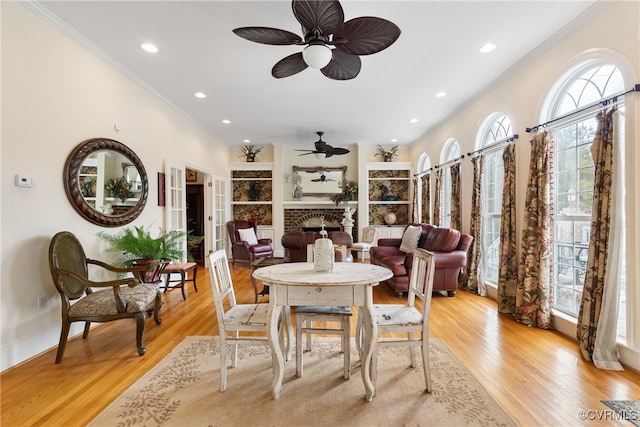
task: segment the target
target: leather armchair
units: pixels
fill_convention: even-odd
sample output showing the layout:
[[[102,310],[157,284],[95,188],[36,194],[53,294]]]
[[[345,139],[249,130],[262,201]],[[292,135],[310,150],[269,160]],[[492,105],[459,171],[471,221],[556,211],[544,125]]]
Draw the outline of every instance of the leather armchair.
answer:
[[[462,268],[466,267],[467,261],[467,253],[473,239],[471,235],[463,234],[457,230],[449,228],[441,228],[428,224],[421,224],[415,223],[410,225],[423,227],[417,247],[424,249],[435,254],[434,291],[446,291],[449,296],[454,296],[457,289],[458,277]],[[399,296],[408,291],[410,275],[414,253],[407,253],[400,251],[402,238],[384,238],[378,240],[377,246],[370,249],[370,255],[371,263],[389,268],[393,271],[395,276],[385,282]]]
[[[287,262],[307,262],[307,244],[314,244],[316,239],[322,237],[318,232],[308,231],[306,232],[298,231],[284,233],[281,239],[282,246],[287,250]],[[336,252],[336,262],[353,262],[353,257],[349,249],[352,247],[353,239],[350,234],[343,231],[329,231],[327,237],[332,241],[334,245],[342,245],[347,247],[346,256],[340,252]]]
[[[250,265],[256,258],[273,257],[273,251],[272,240],[267,238],[257,239],[257,244],[252,244],[242,240],[238,230],[252,228],[257,236],[257,227],[255,221],[234,220],[226,222],[229,237],[231,242],[232,263],[235,267],[236,260],[246,260]]]

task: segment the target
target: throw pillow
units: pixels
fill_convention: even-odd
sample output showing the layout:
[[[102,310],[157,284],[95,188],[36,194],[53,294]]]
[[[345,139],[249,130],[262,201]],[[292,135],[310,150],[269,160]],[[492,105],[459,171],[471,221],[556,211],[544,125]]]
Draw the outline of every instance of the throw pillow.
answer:
[[[239,229],[238,232],[241,240],[246,242],[250,245],[254,245],[258,244],[258,242],[257,237],[253,228],[248,228],[246,229]]]
[[[403,235],[401,244],[400,251],[407,253],[411,253],[417,248],[419,240],[421,236],[422,231],[422,227],[418,226],[412,226],[408,226]]]

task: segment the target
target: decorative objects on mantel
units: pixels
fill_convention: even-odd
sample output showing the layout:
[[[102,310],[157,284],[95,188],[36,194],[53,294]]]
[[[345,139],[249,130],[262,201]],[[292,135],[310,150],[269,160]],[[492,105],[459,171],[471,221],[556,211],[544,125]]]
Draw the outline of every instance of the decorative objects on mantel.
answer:
[[[302,180],[302,175],[298,174],[293,174],[292,180],[294,187],[294,198],[298,201],[300,201],[304,195],[303,189],[301,184]]]
[[[337,206],[340,202],[357,200],[358,192],[358,187],[356,181],[344,181],[339,183],[339,185],[342,189],[342,193],[334,194],[329,197]]]
[[[255,162],[256,155],[261,152],[263,148],[261,147],[257,148],[256,149],[254,145],[247,145],[240,148],[247,162]]]
[[[380,145],[378,145],[378,152],[373,156],[375,157],[379,156],[382,157],[384,162],[390,162],[399,155],[397,153],[399,147],[398,145],[394,146],[390,150],[386,150],[385,148]]]

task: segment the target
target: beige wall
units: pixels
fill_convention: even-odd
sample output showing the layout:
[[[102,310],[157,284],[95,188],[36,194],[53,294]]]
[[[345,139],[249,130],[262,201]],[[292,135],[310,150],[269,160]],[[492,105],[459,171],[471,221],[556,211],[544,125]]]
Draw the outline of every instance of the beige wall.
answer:
[[[97,232],[105,229],[87,222],[78,215],[67,200],[63,187],[62,174],[66,157],[76,145],[88,138],[101,137],[116,139],[134,150],[141,159],[149,175],[150,193],[146,207],[134,225],[164,226],[163,209],[157,206],[157,172],[162,171],[166,159],[172,159],[227,177],[228,149],[176,111],[110,65],[44,22],[20,4],[2,1],[0,5],[2,13],[2,134],[0,181],[2,185],[0,282],[1,326],[1,371],[57,344],[60,330],[60,300],[50,278],[47,258],[48,244],[52,235],[61,230],[69,230],[77,235],[90,257],[105,259],[98,249]],[[14,187],[14,176],[19,173],[32,177],[36,185],[32,188]],[[42,295],[48,296],[48,307],[42,311],[38,310],[37,298]],[[81,332],[76,325],[71,334]],[[121,132],[113,130],[116,122]]]
[[[595,16],[581,23],[579,27],[569,34],[556,40],[551,47],[531,56],[525,65],[496,80],[492,86],[484,91],[430,131],[411,146],[412,158],[418,158],[423,153],[428,153],[433,165],[438,165],[443,145],[448,138],[453,137],[457,139],[464,155],[477,149],[474,145],[478,131],[484,119],[493,112],[498,111],[508,114],[512,122],[513,130],[520,137],[516,144],[517,168],[516,184],[517,188],[516,202],[519,242],[524,211],[524,201],[530,156],[530,136],[525,129],[546,121],[541,111],[544,100],[555,82],[574,65],[587,59],[597,57],[610,58],[622,71],[627,91],[640,81],[640,2],[623,1],[612,4]],[[631,290],[628,301],[635,301],[635,311],[628,314],[634,317],[636,326],[640,324],[639,304],[640,296],[640,272],[637,261],[640,257],[640,217],[637,213],[640,208],[640,176],[637,166],[640,162],[639,140],[640,94],[634,93],[626,97],[626,110],[627,230],[627,283]],[[462,162],[462,194],[463,228],[468,231],[470,224],[471,199],[473,170],[468,156]],[[635,350],[622,349],[626,362],[640,370],[640,358],[637,347],[640,343],[640,331],[635,330]],[[555,325],[571,336],[575,336],[575,325],[562,324],[557,316]]]
[[[0,183],[2,190],[0,204],[0,350],[0,371],[57,345],[60,325],[59,298],[52,284],[47,263],[48,242],[54,233],[64,229],[74,232],[84,244],[90,257],[102,258],[95,234],[102,229],[80,218],[67,201],[62,184],[62,169],[67,155],[75,145],[88,138],[103,137],[117,139],[134,150],[143,161],[150,178],[150,199],[144,211],[134,224],[163,225],[163,209],[156,206],[156,172],[162,171],[165,159],[174,159],[219,176],[228,176],[227,162],[244,161],[198,127],[107,63],[51,27],[18,3],[4,1],[0,3],[2,30],[1,98],[2,102]],[[418,159],[423,152],[429,153],[432,165],[437,165],[442,145],[447,138],[454,137],[460,142],[463,153],[473,151],[476,133],[481,122],[489,113],[498,110],[508,113],[520,138],[518,144],[517,210],[522,213],[529,154],[528,136],[524,128],[540,123],[540,106],[552,83],[584,52],[603,47],[616,52],[626,65],[627,86],[640,82],[640,4],[634,0],[617,3],[582,24],[576,31],[553,42],[550,47],[531,59],[525,68],[513,70],[418,141],[408,150],[402,150],[399,161]],[[634,287],[636,300],[640,298],[637,261],[640,257],[640,176],[636,166],[640,161],[640,150],[636,144],[628,144],[628,283]],[[276,142],[263,161],[274,161],[274,178],[290,173],[291,166],[315,165],[315,160],[299,158]],[[374,147],[354,146],[352,152],[358,156],[355,164],[349,163],[349,179],[363,179],[364,168],[357,166],[380,159],[373,157]],[[638,141],[638,93],[627,98],[627,141]],[[468,229],[471,192],[471,168],[466,158],[463,164],[463,225]],[[36,187],[29,189],[14,187],[13,180],[17,173],[32,176]],[[38,311],[37,298],[43,294],[49,297],[47,310]],[[282,192],[274,205],[290,199],[289,189]],[[294,148],[311,148],[316,135],[309,135],[309,144]],[[115,122],[120,126],[120,133],[114,131]],[[71,333],[79,333],[81,328],[75,327]],[[344,164],[341,158],[334,165]]]

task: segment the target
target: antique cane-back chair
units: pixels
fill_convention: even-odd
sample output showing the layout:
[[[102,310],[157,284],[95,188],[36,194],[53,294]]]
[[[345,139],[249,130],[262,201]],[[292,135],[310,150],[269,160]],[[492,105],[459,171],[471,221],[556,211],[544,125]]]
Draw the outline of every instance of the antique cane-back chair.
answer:
[[[415,249],[409,284],[408,298],[406,304],[375,304],[373,312],[378,329],[378,347],[401,346],[409,347],[411,367],[416,368],[415,346],[421,346],[422,353],[423,371],[425,380],[425,388],[427,392],[431,392],[431,377],[429,363],[429,322],[435,265],[435,255],[421,248]],[[360,351],[362,350],[361,341],[362,320],[359,315],[358,327],[356,340]],[[377,377],[377,349],[372,362],[372,380],[375,381]],[[379,335],[389,334],[391,333],[406,333],[405,337],[383,338]],[[418,308],[414,305],[416,297],[422,301],[422,307]],[[413,333],[417,333],[421,336],[417,340]]]
[[[157,283],[139,283],[138,277],[143,277],[149,266],[145,265],[129,268],[118,268],[100,261],[88,259],[78,239],[71,232],[58,232],[51,240],[49,248],[49,264],[52,277],[62,301],[62,328],[55,362],[60,364],[64,353],[70,328],[72,322],[85,322],[83,338],[87,339],[91,322],[106,322],[126,318],[135,318],[137,326],[136,337],[138,354],[143,355],[146,351],[142,338],[146,314],[153,311],[156,324],[160,325],[159,311],[161,303],[161,296]],[[94,265],[115,273],[132,273],[136,276],[105,281],[94,281],[89,278],[89,265]],[[108,288],[94,292],[92,288]]]
[[[225,249],[221,249],[212,253],[208,256],[210,280],[218,323],[220,344],[220,391],[225,392],[227,383],[227,369],[229,362],[228,350],[227,345],[232,346],[230,358],[232,367],[237,367],[238,345],[270,345],[267,336],[268,324],[267,313],[269,304],[264,303],[250,304],[237,304]],[[279,342],[287,360],[290,356],[290,337],[288,337],[285,348],[283,328],[289,330],[290,314],[289,310],[283,310],[284,324],[280,321],[279,330]],[[263,332],[263,335],[254,335],[253,332]]]

